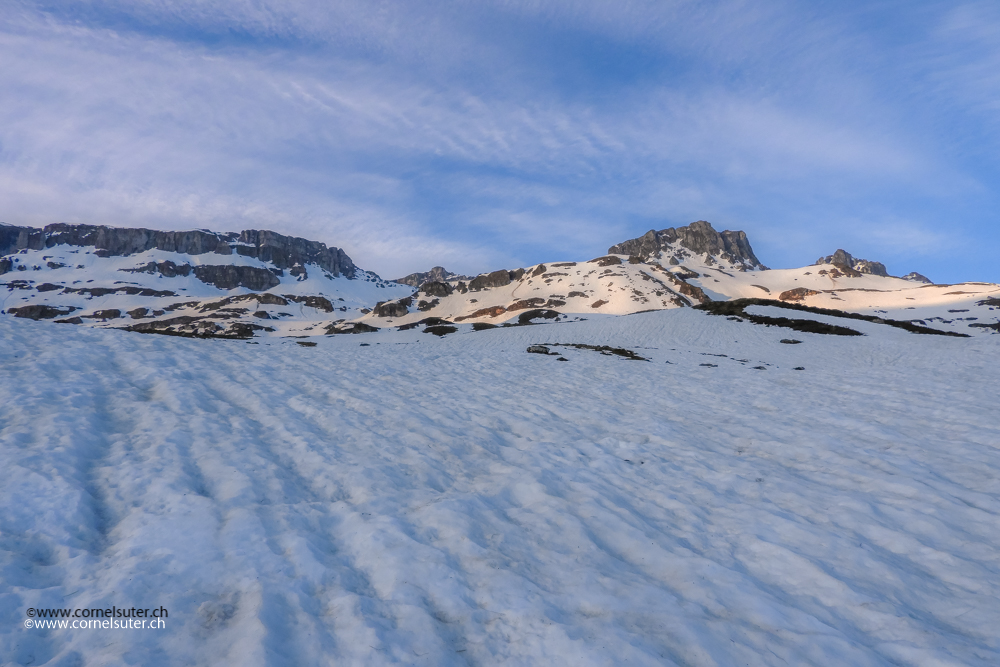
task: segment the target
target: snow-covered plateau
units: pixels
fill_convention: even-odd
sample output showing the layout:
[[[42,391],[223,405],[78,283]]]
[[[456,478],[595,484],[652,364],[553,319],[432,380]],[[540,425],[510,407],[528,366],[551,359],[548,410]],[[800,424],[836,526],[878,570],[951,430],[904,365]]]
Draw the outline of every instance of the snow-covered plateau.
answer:
[[[678,307],[652,312],[474,331],[471,322],[440,338],[415,328],[351,335],[236,340],[181,338],[0,316],[0,662],[5,665],[471,665],[1000,665],[1000,363],[1000,335],[957,337],[913,333],[873,320],[843,320],[862,336],[809,333]],[[26,609],[112,607],[169,609],[164,628],[148,630],[26,628]],[[769,272],[757,272],[751,281],[767,289]],[[749,312],[764,317],[782,309],[765,305]],[[525,351],[544,344],[550,355]]]

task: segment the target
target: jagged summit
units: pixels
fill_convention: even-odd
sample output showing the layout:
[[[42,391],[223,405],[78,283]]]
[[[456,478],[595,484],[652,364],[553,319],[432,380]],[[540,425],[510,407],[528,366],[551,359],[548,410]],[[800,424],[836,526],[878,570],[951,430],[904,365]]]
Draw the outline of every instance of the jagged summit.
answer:
[[[411,287],[419,287],[428,282],[446,282],[450,280],[472,280],[469,276],[460,275],[447,271],[443,266],[436,266],[426,272],[418,272],[410,274],[402,278],[396,279],[392,282],[413,286]]]
[[[888,273],[885,265],[879,262],[855,258],[849,253],[842,249],[838,249],[834,254],[824,257],[819,258],[813,265],[823,265],[828,264],[866,274],[888,277]]]
[[[634,255],[646,260],[662,254],[664,259],[673,265],[677,265],[692,253],[699,255],[708,255],[707,262],[712,263],[722,260],[731,264],[739,270],[755,269],[760,270],[768,269],[756,258],[744,231],[729,231],[717,232],[708,221],[698,221],[683,227],[663,229],[659,231],[651,230],[641,237],[629,240],[609,247],[608,254]]]

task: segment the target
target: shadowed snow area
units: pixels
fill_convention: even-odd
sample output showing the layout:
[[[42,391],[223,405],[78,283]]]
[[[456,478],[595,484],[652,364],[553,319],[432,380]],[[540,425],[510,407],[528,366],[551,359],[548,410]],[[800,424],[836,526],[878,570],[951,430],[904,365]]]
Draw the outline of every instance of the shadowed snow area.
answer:
[[[0,652],[6,664],[279,665],[358,664],[994,665],[1000,663],[1000,512],[999,337],[944,338],[862,323],[864,337],[823,336],[732,321],[686,309],[432,337],[417,330],[314,338],[315,348],[284,338],[247,342],[184,339],[0,318]],[[166,628],[152,631],[25,629],[26,608],[112,607],[167,607]],[[650,360],[638,361],[555,343],[622,346]],[[544,342],[569,361],[524,350]]]

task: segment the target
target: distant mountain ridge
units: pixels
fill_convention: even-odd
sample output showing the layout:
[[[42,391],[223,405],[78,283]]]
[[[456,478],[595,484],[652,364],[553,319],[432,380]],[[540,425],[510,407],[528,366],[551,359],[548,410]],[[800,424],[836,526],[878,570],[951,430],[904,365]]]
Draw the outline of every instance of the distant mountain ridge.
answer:
[[[361,316],[365,308],[379,299],[408,293],[410,288],[381,280],[376,274],[359,269],[342,249],[264,229],[222,233],[205,230],[171,231],[57,223],[41,229],[0,224],[0,287],[0,310],[19,317],[126,329],[143,332],[210,337],[245,338],[264,333],[291,335],[307,331],[341,313],[343,319]]]
[[[41,250],[59,245],[94,247],[99,257],[128,256],[154,250],[192,255],[212,253],[220,255],[236,254],[271,263],[281,271],[310,263],[315,264],[332,275],[353,278],[357,268],[351,259],[343,250],[315,241],[283,235],[269,230],[249,230],[221,233],[204,230],[180,231],[159,231],[142,228],[121,228],[99,225],[55,223],[42,228],[20,227],[0,223],[0,256],[24,250]]]
[[[965,332],[1000,332],[1000,287],[991,284],[935,285],[917,273],[892,278],[881,263],[855,258],[842,249],[812,265],[794,269],[769,269],[759,261],[744,231],[716,231],[707,220],[656,231],[610,246],[608,255],[584,261],[565,260],[462,277],[439,266],[389,282],[356,266],[343,249],[266,230],[221,233],[204,230],[167,232],[145,229],[57,223],[41,229],[0,224],[0,289],[0,312],[19,317],[183,336],[242,338],[265,336],[294,338],[423,326],[437,334],[541,320],[563,321],[705,305],[709,302],[753,298],[859,312]]]

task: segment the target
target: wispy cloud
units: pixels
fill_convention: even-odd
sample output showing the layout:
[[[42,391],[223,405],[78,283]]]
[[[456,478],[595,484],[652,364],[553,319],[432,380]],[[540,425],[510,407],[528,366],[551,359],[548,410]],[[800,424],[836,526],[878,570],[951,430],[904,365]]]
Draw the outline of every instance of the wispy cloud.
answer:
[[[903,50],[933,65],[901,67],[889,35],[872,28],[863,10],[827,14],[793,5],[732,2],[382,2],[93,0],[73,5],[22,2],[0,25],[0,140],[0,219],[37,224],[65,220],[168,227],[270,227],[344,246],[361,265],[392,277],[440,263],[466,273],[566,256],[594,256],[626,236],[706,217],[723,228],[745,228],[771,265],[801,262],[802,246],[878,244],[875,239],[905,236],[895,249],[920,256],[919,229],[934,230],[937,220],[961,230],[951,238],[969,238],[995,196],[979,164],[970,165],[948,147],[981,134],[994,141],[987,119],[951,139],[934,136],[936,93],[913,89],[897,96],[901,77],[915,85],[945,71],[950,86],[993,85],[986,63],[997,54],[974,29],[983,7],[937,15]],[[983,53],[952,62],[940,56],[941,42],[962,39]],[[989,109],[989,94],[965,102],[966,107]],[[850,222],[860,219],[882,221],[869,233]]]

